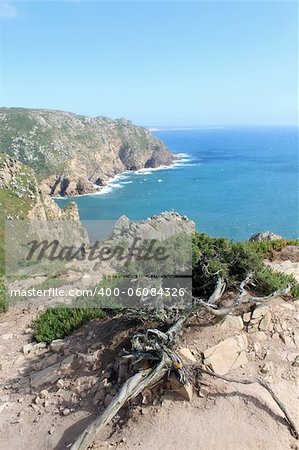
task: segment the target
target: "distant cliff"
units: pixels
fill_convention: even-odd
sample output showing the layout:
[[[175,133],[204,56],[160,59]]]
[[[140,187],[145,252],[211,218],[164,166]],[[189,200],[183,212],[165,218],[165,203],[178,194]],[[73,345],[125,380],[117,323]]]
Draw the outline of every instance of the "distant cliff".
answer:
[[[174,159],[171,153],[161,141],[145,128],[133,125],[130,121],[123,119],[114,120],[104,117],[90,117],[59,111],[16,108],[0,108],[0,146],[10,155],[34,169],[39,182],[45,192],[51,195],[62,195],[67,196],[94,192],[101,186],[105,185],[108,179],[116,174],[124,171],[172,164]]]

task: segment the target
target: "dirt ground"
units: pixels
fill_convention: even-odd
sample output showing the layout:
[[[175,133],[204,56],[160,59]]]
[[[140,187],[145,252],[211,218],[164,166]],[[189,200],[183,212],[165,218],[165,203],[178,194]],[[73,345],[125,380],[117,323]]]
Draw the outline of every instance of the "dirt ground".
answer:
[[[124,320],[118,317],[92,321],[64,340],[62,347],[58,349],[32,343],[32,331],[29,324],[39,311],[33,308],[27,309],[12,308],[0,317],[0,351],[1,359],[0,382],[0,448],[8,450],[60,450],[69,448],[74,440],[95,417],[104,409],[108,399],[115,395],[121,384],[113,372],[114,363],[122,348],[128,346],[130,338],[141,325],[134,319]],[[267,449],[272,450],[299,449],[298,442],[291,435],[283,415],[267,391],[257,384],[246,386],[215,379],[204,374],[199,391],[195,390],[191,402],[186,401],[167,389],[163,389],[160,398],[138,400],[117,417],[92,448],[118,448],[122,450],[138,449],[143,450],[181,449],[192,450],[203,448],[214,450],[240,450]],[[239,379],[253,379],[257,377],[267,382],[286,406],[293,420],[298,423],[298,343],[299,301],[287,301],[279,297],[268,304],[271,320],[263,331],[250,326],[244,317],[241,327],[236,328],[224,321],[205,326],[195,320],[189,324],[182,338],[181,347],[189,349],[195,358],[199,360],[205,350],[232,336],[246,335],[248,342],[246,350],[247,363],[233,370],[227,375]],[[95,399],[104,383],[107,394],[105,398]],[[27,352],[25,345],[31,343],[33,347]]]

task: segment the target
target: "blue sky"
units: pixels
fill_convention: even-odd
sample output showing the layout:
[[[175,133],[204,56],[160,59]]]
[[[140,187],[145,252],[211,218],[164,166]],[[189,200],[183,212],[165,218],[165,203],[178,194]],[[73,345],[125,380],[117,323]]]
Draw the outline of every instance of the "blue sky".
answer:
[[[286,2],[207,2],[89,2],[85,1],[53,2],[12,2],[2,0],[0,4],[1,36],[1,105],[6,106],[41,107],[66,110],[84,114],[128,118],[139,124],[181,126],[208,125],[264,125],[295,124],[297,120],[297,4]]]

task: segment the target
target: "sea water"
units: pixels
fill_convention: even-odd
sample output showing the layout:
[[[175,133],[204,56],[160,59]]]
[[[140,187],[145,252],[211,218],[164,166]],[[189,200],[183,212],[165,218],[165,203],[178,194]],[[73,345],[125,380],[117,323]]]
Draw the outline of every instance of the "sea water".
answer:
[[[134,220],[144,219],[164,211],[175,210],[195,221],[197,230],[208,233],[213,236],[223,236],[238,240],[248,239],[253,233],[269,230],[289,238],[299,237],[298,222],[298,129],[294,127],[217,127],[213,128],[173,129],[154,130],[154,134],[165,142],[169,149],[180,156],[181,160],[172,167],[155,170],[144,169],[136,172],[127,172],[115,178],[98,194],[56,200],[61,207],[72,200],[78,204],[81,220],[108,219],[116,219],[124,214]]]

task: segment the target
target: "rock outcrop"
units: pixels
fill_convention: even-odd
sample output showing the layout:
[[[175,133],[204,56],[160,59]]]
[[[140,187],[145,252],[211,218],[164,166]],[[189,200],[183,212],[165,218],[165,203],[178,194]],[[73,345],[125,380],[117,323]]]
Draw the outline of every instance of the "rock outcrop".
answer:
[[[39,188],[37,180],[33,170],[5,153],[0,153],[0,207],[3,214],[3,218],[22,220],[26,219],[31,220],[70,220],[79,221],[79,215],[77,207],[75,203],[71,203],[62,209],[58,207],[54,201],[47,195],[42,192]]]
[[[284,238],[275,233],[268,231],[264,232],[260,232],[255,234],[251,236],[249,240],[252,241],[269,241],[280,240]]]
[[[0,108],[0,143],[10,156],[16,157],[19,161],[34,169],[44,192],[53,195],[67,196],[84,194],[94,192],[106,184],[107,180],[117,174],[127,170],[136,170],[147,167],[156,167],[173,164],[174,157],[164,144],[147,129],[134,125],[129,121],[122,119],[114,120],[104,117],[90,117],[59,111],[17,108]]]
[[[151,239],[164,240],[172,236],[182,233],[190,234],[195,231],[195,223],[187,218],[174,211],[164,212],[160,214],[139,222],[133,222],[127,216],[122,216],[116,223],[111,235],[111,239],[116,240],[125,240],[130,243],[137,237],[144,239]]]

